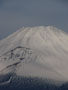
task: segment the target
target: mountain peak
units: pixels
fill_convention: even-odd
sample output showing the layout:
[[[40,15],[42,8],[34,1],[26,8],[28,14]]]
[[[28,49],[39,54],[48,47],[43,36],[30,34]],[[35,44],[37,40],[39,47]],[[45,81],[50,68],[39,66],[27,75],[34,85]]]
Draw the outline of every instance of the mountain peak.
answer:
[[[15,65],[16,69],[16,74],[18,75],[22,75],[34,77],[41,77],[47,79],[45,78],[49,79],[61,81],[68,81],[68,71],[67,73],[68,69],[68,34],[64,33],[63,31],[56,28],[52,26],[45,27],[43,26],[37,26],[35,27],[24,27],[19,30],[6,38],[0,41],[0,62],[2,65],[3,66],[4,64],[4,68],[7,67],[11,66],[11,67]],[[16,67],[18,63],[19,64],[20,64],[18,68]],[[25,52],[25,56],[24,54]],[[2,71],[2,68],[1,69]]]

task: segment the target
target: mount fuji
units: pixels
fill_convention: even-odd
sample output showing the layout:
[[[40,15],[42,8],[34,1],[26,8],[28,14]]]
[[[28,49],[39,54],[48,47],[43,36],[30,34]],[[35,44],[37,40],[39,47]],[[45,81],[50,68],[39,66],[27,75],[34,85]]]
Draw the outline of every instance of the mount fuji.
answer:
[[[15,82],[14,79],[16,79],[19,83],[23,81],[22,77],[27,78],[31,78],[30,82],[33,82],[31,81],[34,77],[36,81],[40,80],[53,85],[58,86],[56,85],[60,86],[63,85],[63,84],[68,82],[68,34],[65,32],[55,27],[50,26],[46,27],[42,26],[37,26],[35,27],[24,27],[20,29],[14,33],[10,35],[2,40],[0,40],[0,86],[2,89],[2,86],[10,84],[13,82]],[[57,90],[55,89],[40,89],[43,90]],[[30,90],[35,90],[33,89],[29,89]],[[21,77],[20,79],[17,77]],[[27,90],[27,89],[23,89],[23,90]],[[38,90],[37,88],[36,90]],[[58,90],[60,90],[59,88]],[[63,90],[62,88],[61,90]],[[28,80],[27,81],[28,83]]]

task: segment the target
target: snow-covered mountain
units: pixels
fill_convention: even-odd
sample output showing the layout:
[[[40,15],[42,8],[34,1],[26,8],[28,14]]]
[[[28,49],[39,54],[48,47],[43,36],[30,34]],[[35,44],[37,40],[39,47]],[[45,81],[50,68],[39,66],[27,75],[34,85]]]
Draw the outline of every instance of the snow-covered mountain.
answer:
[[[56,82],[67,82],[68,80],[68,34],[64,32],[63,31],[51,26],[46,27],[42,26],[37,26],[39,27],[30,27],[22,28],[16,32],[12,34],[6,38],[0,41],[0,75],[7,75],[9,73],[14,73],[18,76],[34,77],[34,78],[36,77],[44,79],[52,80]],[[10,77],[9,81],[7,83],[11,80],[12,77]],[[0,83],[2,84],[6,83],[4,82],[5,83]]]

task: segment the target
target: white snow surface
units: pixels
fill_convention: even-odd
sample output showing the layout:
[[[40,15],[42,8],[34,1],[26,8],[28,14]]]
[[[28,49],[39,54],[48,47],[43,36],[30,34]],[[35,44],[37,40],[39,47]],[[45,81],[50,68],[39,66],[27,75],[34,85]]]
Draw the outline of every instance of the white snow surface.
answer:
[[[12,34],[6,38],[0,41],[0,74],[2,74],[2,70],[3,70],[3,74],[5,74],[6,68],[12,67],[15,69],[10,70],[11,68],[9,69],[10,73],[12,71],[14,72],[15,70],[16,75],[21,76],[25,76],[29,77],[29,76],[33,77],[37,77],[47,79],[49,79],[61,82],[67,82],[68,80],[68,34],[63,31],[51,26],[46,27],[42,26],[39,26],[35,27],[28,27],[22,28],[16,32]]]

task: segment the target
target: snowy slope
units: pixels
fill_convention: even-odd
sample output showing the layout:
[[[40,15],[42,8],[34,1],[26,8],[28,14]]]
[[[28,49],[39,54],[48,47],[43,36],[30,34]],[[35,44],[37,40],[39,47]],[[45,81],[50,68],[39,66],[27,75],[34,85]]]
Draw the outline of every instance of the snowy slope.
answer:
[[[10,72],[15,73],[17,74],[15,75],[22,76],[26,76],[37,77],[42,78],[49,79],[57,81],[64,81],[62,82],[68,81],[68,34],[62,31],[63,30],[58,30],[57,28],[50,26],[46,27],[42,26],[37,26],[39,27],[30,27],[22,28],[16,32],[4,39],[0,41],[0,72],[1,76],[3,73],[3,75]]]

